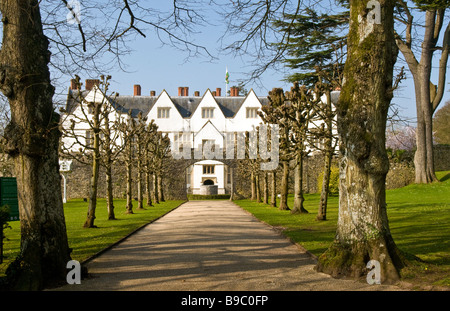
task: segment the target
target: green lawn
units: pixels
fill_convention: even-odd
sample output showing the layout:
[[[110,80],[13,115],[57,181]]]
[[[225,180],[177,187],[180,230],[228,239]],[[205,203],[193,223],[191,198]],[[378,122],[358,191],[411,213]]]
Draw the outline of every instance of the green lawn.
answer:
[[[415,279],[427,284],[450,286],[450,171],[436,173],[441,182],[428,185],[419,185],[413,184],[406,187],[387,191],[388,214],[391,231],[395,242],[402,251],[417,256],[425,262],[406,269],[401,273],[404,278],[410,280]],[[283,234],[300,244],[312,253],[317,256],[323,253],[333,241],[336,229],[338,210],[338,196],[330,196],[327,214],[327,221],[315,221],[319,199],[319,194],[307,194],[305,198],[305,208],[310,212],[307,214],[291,215],[289,211],[282,211],[263,204],[248,200],[240,200],[235,202],[253,214],[259,219],[273,226],[279,227],[283,230]],[[288,204],[293,205],[293,197],[289,197]]]
[[[183,201],[168,201],[157,204],[153,207],[147,207],[143,210],[136,210],[134,207],[134,214],[125,214],[126,200],[114,200],[116,220],[107,220],[106,200],[99,198],[96,213],[95,225],[99,228],[83,229],[83,224],[86,218],[87,208],[88,203],[80,199],[68,201],[64,206],[65,215],[69,245],[73,249],[72,258],[81,262],[121,239],[142,226],[160,217],[170,211],[179,206]],[[10,261],[18,255],[20,242],[20,225],[19,221],[8,222],[13,229],[6,229],[4,233],[7,239],[4,244],[4,263],[0,265],[0,275],[3,275]]]
[[[425,262],[401,271],[403,278],[421,284],[432,284],[450,287],[450,171],[436,173],[442,182],[428,185],[410,185],[403,188],[387,191],[388,215],[392,234],[397,245],[402,251],[417,256]],[[71,200],[64,206],[70,248],[73,248],[72,258],[81,261],[86,259],[119,240],[138,228],[165,214],[182,203],[182,201],[168,201],[140,211],[136,209],[133,215],[124,214],[126,201],[122,200],[115,200],[117,220],[107,221],[106,200],[99,199],[95,223],[99,228],[89,229],[82,228],[87,210],[87,203],[80,200]],[[259,219],[282,230],[284,234],[317,256],[323,253],[332,242],[335,235],[338,211],[338,196],[330,196],[326,221],[316,221],[319,194],[306,194],[305,199],[305,206],[309,214],[291,215],[289,211],[282,211],[263,204],[248,200],[240,200],[234,201],[246,210],[252,213]],[[0,267],[0,276],[4,273],[7,265],[18,253],[20,241],[20,233],[19,222],[10,222],[12,229],[5,229],[6,240],[4,247],[5,262]],[[289,197],[289,205],[293,206],[293,197]]]

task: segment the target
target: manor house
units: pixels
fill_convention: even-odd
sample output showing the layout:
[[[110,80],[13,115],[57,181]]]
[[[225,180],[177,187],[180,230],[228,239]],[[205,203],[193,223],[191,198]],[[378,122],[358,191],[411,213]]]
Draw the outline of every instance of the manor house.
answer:
[[[223,149],[227,142],[235,141],[238,134],[252,131],[263,123],[258,113],[264,105],[268,104],[267,96],[259,98],[252,89],[244,96],[240,95],[237,88],[232,87],[228,96],[222,93],[221,87],[213,91],[208,89],[202,94],[197,90],[190,96],[188,87],[178,87],[178,96],[171,96],[164,90],[157,96],[155,91],[150,91],[148,96],[141,94],[141,85],[133,85],[133,96],[106,96],[98,87],[99,80],[87,79],[85,85],[85,90],[78,90],[73,79],[69,89],[65,113],[62,117],[62,123],[63,127],[75,126],[79,134],[78,138],[63,137],[62,143],[69,149],[78,150],[77,140],[88,140],[92,138],[91,130],[86,123],[78,122],[71,125],[71,116],[90,116],[89,108],[81,106],[91,102],[103,101],[111,106],[109,120],[114,122],[117,118],[126,117],[130,112],[132,117],[136,118],[140,112],[146,118],[146,122],[154,121],[161,132],[167,133],[172,143],[176,143],[180,146],[187,142],[191,146],[205,145],[207,143]],[[200,194],[202,185],[216,185],[218,194],[229,193],[232,175],[231,168],[226,165],[225,161],[215,160],[200,160],[193,162],[186,169],[186,181],[188,193]],[[81,93],[83,100],[79,100]]]

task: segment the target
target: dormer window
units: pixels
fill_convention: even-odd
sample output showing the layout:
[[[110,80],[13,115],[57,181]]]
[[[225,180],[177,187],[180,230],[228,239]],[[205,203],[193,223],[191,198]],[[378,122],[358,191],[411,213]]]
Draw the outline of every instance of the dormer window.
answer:
[[[214,108],[202,108],[202,118],[205,119],[210,119],[214,117]]]
[[[170,108],[166,107],[161,107],[159,108],[158,109],[158,113],[157,117],[160,119],[168,119],[170,116]]]
[[[257,110],[258,112],[258,108],[247,108],[246,111],[246,118],[251,118],[253,119],[258,117]]]

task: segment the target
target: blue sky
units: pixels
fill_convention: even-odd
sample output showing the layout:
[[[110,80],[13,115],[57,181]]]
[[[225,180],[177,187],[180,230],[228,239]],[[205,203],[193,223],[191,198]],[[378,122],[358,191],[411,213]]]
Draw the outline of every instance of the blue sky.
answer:
[[[133,95],[133,84],[140,84],[142,88],[142,95],[149,95],[150,90],[155,90],[157,95],[166,90],[169,94],[174,96],[178,95],[177,87],[182,86],[188,86],[190,95],[199,90],[202,95],[208,88],[214,90],[220,86],[223,95],[225,92],[225,71],[227,67],[230,75],[230,86],[237,85],[238,80],[245,78],[247,73],[251,70],[249,58],[236,58],[231,55],[222,52],[219,40],[225,29],[220,20],[216,19],[213,25],[196,28],[197,33],[191,36],[192,40],[207,47],[211,54],[217,58],[212,61],[206,57],[191,57],[186,62],[187,52],[178,50],[169,46],[162,46],[155,33],[147,32],[147,38],[136,36],[131,45],[134,51],[130,54],[121,58],[127,67],[125,72],[119,69],[104,73],[112,75],[110,91],[118,91],[122,95]],[[399,89],[395,93],[392,103],[398,107],[400,116],[412,121],[416,119],[416,112],[413,81],[405,63],[407,79],[402,82]],[[260,83],[249,84],[245,85],[248,90],[253,89],[258,96],[267,96],[269,90],[275,87],[281,87],[287,90],[291,86],[282,80],[287,73],[275,70],[270,70],[261,77]],[[441,106],[450,99],[450,69],[447,73],[446,89]],[[434,68],[432,82],[437,84],[437,68]],[[68,86],[70,77],[67,77]],[[81,77],[83,80],[90,77]]]

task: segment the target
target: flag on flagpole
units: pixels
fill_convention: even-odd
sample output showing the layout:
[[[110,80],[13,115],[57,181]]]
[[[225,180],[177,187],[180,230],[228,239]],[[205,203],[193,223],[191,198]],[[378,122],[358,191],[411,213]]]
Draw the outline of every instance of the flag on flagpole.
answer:
[[[226,84],[229,84],[229,75],[228,70],[226,67],[226,71],[225,80]]]

